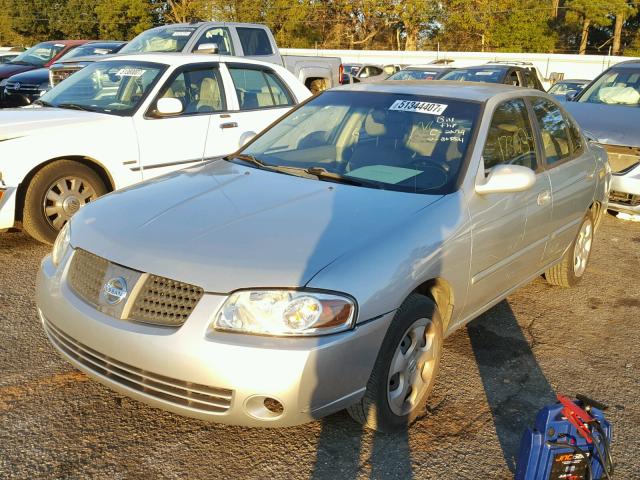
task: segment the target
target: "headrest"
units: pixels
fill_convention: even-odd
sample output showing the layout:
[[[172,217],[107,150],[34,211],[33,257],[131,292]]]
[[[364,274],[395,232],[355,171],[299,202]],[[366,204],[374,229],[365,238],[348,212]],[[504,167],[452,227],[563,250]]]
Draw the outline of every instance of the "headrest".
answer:
[[[379,111],[373,111],[366,115],[364,126],[365,131],[368,136],[380,136],[386,134],[386,129],[384,123],[384,115],[381,115]]]

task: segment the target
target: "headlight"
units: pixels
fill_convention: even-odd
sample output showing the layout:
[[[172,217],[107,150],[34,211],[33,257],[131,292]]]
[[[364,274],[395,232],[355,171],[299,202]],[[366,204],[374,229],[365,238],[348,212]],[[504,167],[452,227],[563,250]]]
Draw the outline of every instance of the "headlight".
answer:
[[[52,262],[57,268],[64,257],[66,253],[70,243],[70,229],[69,222],[67,222],[60,231],[57,237],[53,246],[52,255]]]
[[[350,298],[333,294],[307,291],[282,290],[238,291],[229,297],[217,313],[214,322],[214,329],[256,334],[294,336],[321,335],[343,331],[352,327],[355,316],[355,302]]]
[[[7,83],[8,79],[2,79],[4,80],[0,80],[0,89],[4,88]]]

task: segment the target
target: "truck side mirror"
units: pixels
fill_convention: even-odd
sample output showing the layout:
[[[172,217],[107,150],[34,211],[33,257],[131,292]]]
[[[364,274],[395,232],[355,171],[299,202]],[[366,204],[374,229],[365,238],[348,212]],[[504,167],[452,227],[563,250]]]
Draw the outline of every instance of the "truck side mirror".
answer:
[[[219,47],[217,43],[204,43],[200,45],[196,49],[195,53],[202,54],[218,54],[219,52]]]

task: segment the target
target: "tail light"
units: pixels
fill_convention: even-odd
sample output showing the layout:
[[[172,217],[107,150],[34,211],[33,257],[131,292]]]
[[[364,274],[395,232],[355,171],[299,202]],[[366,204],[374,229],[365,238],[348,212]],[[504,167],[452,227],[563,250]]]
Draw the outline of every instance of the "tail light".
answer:
[[[341,63],[339,67],[339,83],[342,84],[343,84],[344,74],[344,67],[342,63]]]

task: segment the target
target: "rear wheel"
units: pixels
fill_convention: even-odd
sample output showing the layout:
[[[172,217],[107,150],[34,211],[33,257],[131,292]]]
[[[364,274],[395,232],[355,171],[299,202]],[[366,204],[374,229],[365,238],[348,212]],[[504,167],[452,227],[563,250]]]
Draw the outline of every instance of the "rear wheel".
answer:
[[[585,216],[583,220],[577,235],[572,244],[559,263],[555,265],[545,272],[545,278],[549,284],[565,287],[571,287],[576,285],[582,278],[586,270],[592,247],[594,232],[594,224],[592,212],[588,212]]]
[[[397,312],[383,341],[364,396],[360,401],[348,409],[349,414],[358,422],[370,428],[384,432],[397,432],[405,429],[423,412],[429,395],[433,387],[438,370],[442,349],[442,323],[433,300],[421,295],[411,294]]]
[[[59,160],[45,166],[34,175],[26,190],[23,214],[23,227],[26,233],[38,241],[45,243],[53,243],[58,232],[81,207],[107,193],[107,189],[100,177],[90,167],[71,160]]]

